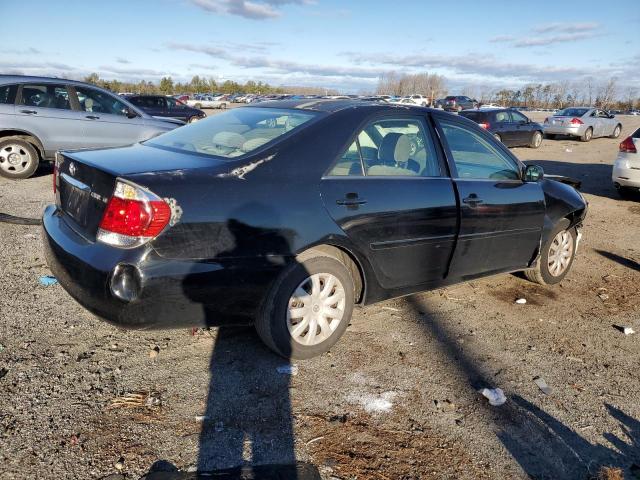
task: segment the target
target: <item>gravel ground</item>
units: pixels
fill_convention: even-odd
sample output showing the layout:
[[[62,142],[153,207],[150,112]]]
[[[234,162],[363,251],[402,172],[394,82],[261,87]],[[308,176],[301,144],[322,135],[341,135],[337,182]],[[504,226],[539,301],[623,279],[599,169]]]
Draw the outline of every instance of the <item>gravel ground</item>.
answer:
[[[538,287],[514,275],[503,275],[358,309],[342,341],[327,355],[297,364],[297,375],[280,374],[276,369],[287,364],[264,349],[251,329],[137,332],[120,330],[95,318],[73,301],[59,285],[41,286],[37,278],[49,272],[43,258],[40,228],[0,222],[0,479],[95,479],[117,473],[134,480],[156,466],[210,470],[245,464],[285,464],[295,459],[316,465],[325,479],[472,479],[495,478],[586,479],[604,466],[621,467],[630,479],[630,466],[640,462],[639,335],[623,335],[613,325],[628,325],[640,332],[640,202],[618,200],[609,175],[619,140],[597,139],[589,143],[547,139],[539,150],[513,149],[521,159],[542,164],[546,172],[565,174],[581,179],[590,208],[579,253],[568,279],[554,288]],[[18,182],[0,179],[0,212],[36,218],[51,199],[51,171],[43,168],[35,178]],[[476,391],[485,386],[503,388],[509,400],[502,407],[493,407]],[[640,119],[622,116],[625,136],[640,125]],[[532,381],[540,375],[553,390],[547,396]],[[527,298],[526,305],[515,304],[516,298]]]

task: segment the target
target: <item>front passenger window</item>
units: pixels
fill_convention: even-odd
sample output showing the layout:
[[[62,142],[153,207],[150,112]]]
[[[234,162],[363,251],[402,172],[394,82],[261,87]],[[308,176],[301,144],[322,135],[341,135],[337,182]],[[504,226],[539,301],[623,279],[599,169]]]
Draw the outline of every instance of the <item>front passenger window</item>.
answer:
[[[126,116],[128,109],[126,105],[114,96],[112,96],[104,92],[90,88],[77,86],[74,88],[76,90],[81,109],[86,112],[110,114]]]
[[[458,178],[508,180],[520,180],[519,166],[512,159],[502,152],[481,135],[461,125],[445,120],[439,121],[458,172]]]

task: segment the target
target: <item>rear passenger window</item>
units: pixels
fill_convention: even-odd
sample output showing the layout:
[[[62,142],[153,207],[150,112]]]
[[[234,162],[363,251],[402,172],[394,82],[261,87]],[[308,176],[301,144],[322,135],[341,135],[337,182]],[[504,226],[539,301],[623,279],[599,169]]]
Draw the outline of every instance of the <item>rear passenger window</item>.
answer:
[[[329,174],[337,176],[362,176],[364,166],[364,175],[369,176],[421,176],[426,177],[441,176],[440,163],[430,136],[426,133],[422,121],[418,119],[404,118],[388,118],[372,122],[359,133],[357,138],[340,158]]]
[[[508,180],[520,180],[519,166],[503,152],[496,148],[486,139],[479,134],[468,129],[458,124],[444,120],[439,121],[450,150],[458,172],[458,178]]]
[[[63,85],[45,84],[47,85],[24,85],[22,89],[22,105],[42,108],[71,109],[67,88]]]
[[[4,85],[0,87],[0,104],[13,104],[15,100],[15,94],[17,89],[17,85]]]
[[[509,117],[509,112],[503,111],[499,111],[501,112],[496,112],[495,115],[496,122],[511,122],[510,115]]]

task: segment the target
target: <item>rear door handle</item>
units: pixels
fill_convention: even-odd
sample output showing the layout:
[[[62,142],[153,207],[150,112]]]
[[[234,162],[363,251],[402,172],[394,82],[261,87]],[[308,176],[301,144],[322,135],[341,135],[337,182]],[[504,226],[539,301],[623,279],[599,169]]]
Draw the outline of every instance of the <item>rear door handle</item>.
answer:
[[[96,120],[100,118],[99,116],[91,115],[87,115],[86,118],[94,120]]]
[[[467,197],[463,199],[463,203],[467,204],[471,207],[474,207],[479,204],[483,203],[483,199],[482,201],[474,192]]]
[[[37,111],[33,110],[20,110],[21,113],[30,114],[37,114]]]
[[[368,202],[365,199],[359,198],[357,193],[353,192],[354,193],[347,193],[344,199],[337,200],[336,202],[338,205],[349,206],[355,206],[365,204]]]

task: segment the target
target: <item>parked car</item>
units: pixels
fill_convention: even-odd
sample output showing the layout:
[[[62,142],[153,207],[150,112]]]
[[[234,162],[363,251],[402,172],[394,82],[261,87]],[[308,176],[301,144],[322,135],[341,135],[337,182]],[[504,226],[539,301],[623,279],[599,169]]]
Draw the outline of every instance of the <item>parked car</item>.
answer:
[[[411,103],[425,107],[429,105],[430,105],[431,101],[428,97],[418,94],[414,94],[407,97],[406,98],[411,101]]]
[[[506,107],[497,104],[495,103],[486,103],[479,105],[478,109],[479,108],[488,109],[492,108],[503,109]]]
[[[629,197],[631,193],[640,194],[640,153],[638,153],[640,149],[640,128],[620,143],[618,156],[614,164],[612,174],[612,178],[615,187],[619,193],[623,198]]]
[[[466,96],[446,96],[442,106],[445,111],[454,111],[458,112],[462,110],[468,109],[477,108],[479,104],[477,100],[470,98]]]
[[[125,97],[129,102],[143,110],[150,115],[156,117],[163,117],[176,118],[187,123],[191,123],[202,119],[206,117],[206,113],[201,110],[191,107],[172,97],[168,97],[160,95],[133,95]]]
[[[57,78],[5,75],[0,75],[0,175],[14,179],[28,178],[35,172],[40,162],[52,160],[57,150],[121,146],[138,142],[168,131],[184,123],[179,120],[163,121],[154,118],[116,94],[87,83]]]
[[[197,109],[207,108],[220,109],[226,109],[229,102],[220,96],[216,97],[207,95],[198,95],[191,99],[186,102],[187,106],[193,107]]]
[[[464,110],[458,114],[475,122],[481,127],[492,133],[495,138],[509,147],[522,146],[528,146],[532,148],[539,148],[542,143],[543,137],[543,127],[539,124],[532,121],[522,113],[511,109],[486,107],[479,108],[481,109]]]
[[[547,117],[544,122],[544,134],[549,138],[555,138],[556,135],[566,135],[574,137],[579,137],[581,141],[587,142],[594,138],[608,136],[611,138],[618,138],[622,130],[622,124],[612,115],[598,109],[587,107],[570,107],[557,112],[551,117]]]
[[[502,272],[524,271],[529,279],[546,285],[560,282],[572,266],[587,205],[580,193],[568,185],[544,178],[542,167],[522,164],[509,150],[473,122],[439,111],[415,107],[403,108],[378,102],[290,100],[234,109],[126,148],[61,153],[54,178],[56,204],[47,206],[43,215],[44,241],[47,263],[62,286],[87,309],[117,325],[138,328],[254,323],[261,338],[273,351],[290,358],[308,358],[325,352],[341,337],[349,323],[353,307]]]

